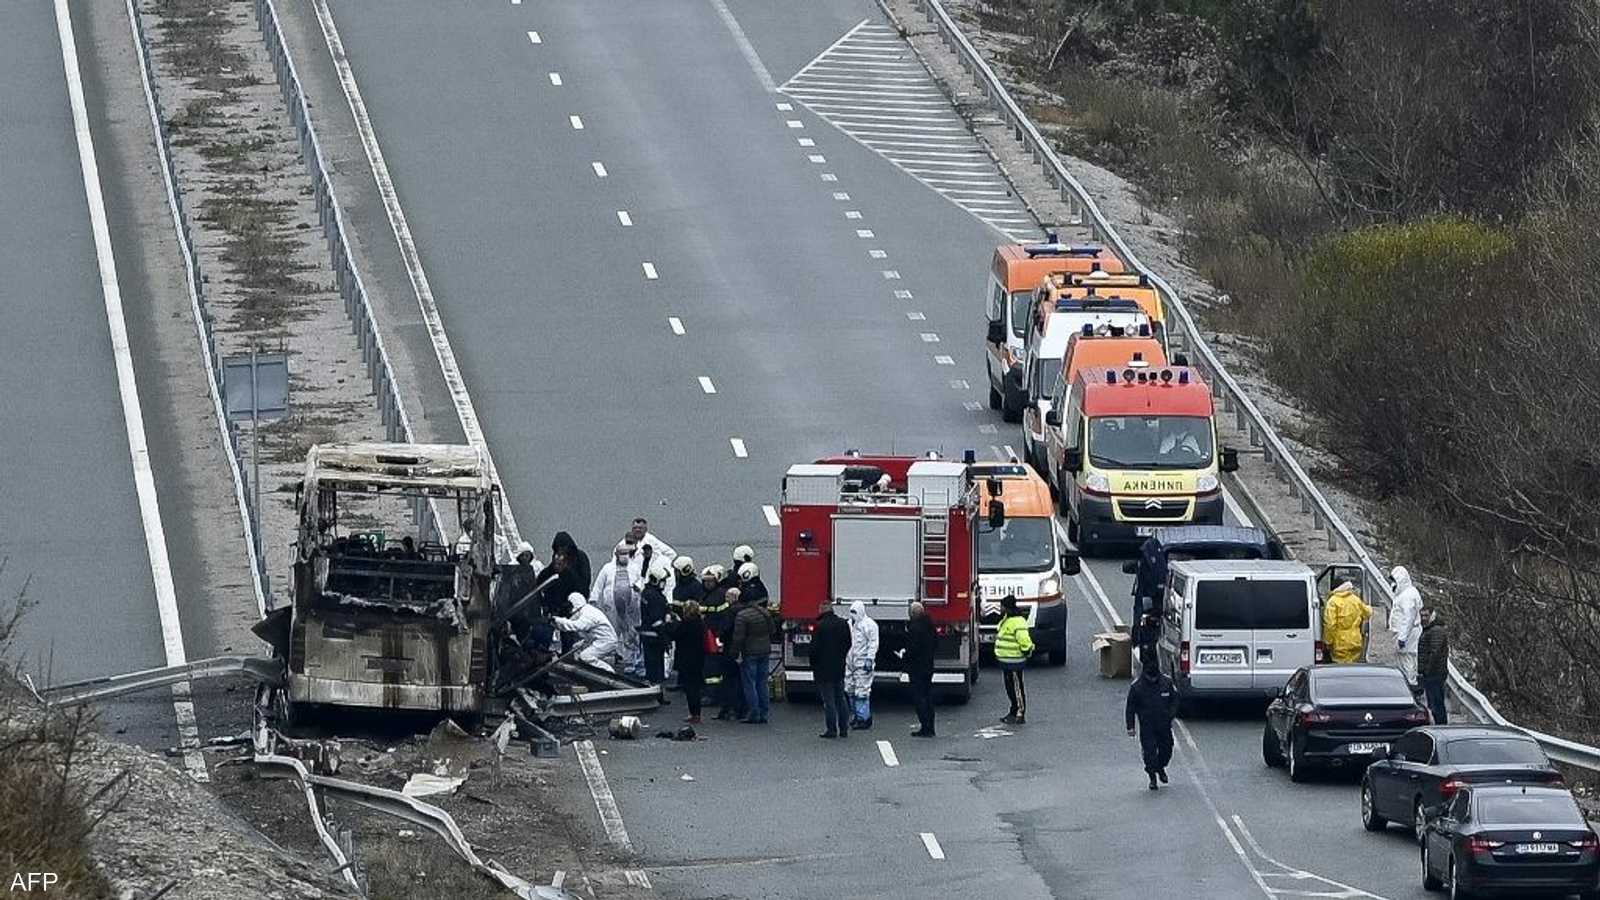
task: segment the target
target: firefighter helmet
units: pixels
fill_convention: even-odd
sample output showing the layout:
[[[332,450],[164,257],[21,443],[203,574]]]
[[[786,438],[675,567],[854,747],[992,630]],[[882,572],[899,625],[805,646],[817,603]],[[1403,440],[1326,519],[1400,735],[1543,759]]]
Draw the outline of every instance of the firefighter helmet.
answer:
[[[694,563],[691,557],[687,555],[678,555],[672,564],[679,575],[687,576],[692,575],[694,568]]]
[[[753,549],[748,545],[739,545],[733,549],[733,559],[738,563],[746,563],[753,562],[755,554]]]
[[[737,573],[740,581],[749,581],[759,577],[759,570],[756,564],[752,562],[747,562],[738,567]]]

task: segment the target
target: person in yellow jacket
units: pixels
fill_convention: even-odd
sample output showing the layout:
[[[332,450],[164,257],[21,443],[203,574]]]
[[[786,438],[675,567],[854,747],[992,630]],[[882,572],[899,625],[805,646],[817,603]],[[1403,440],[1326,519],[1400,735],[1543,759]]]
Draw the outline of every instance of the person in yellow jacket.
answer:
[[[1000,720],[1008,724],[1026,724],[1026,697],[1023,670],[1034,648],[1026,617],[1019,612],[1015,596],[1008,595],[1001,600],[1003,613],[998,628],[994,646],[995,658],[1003,673],[1005,688],[1010,704],[1010,712]]]
[[[1363,627],[1373,614],[1373,610],[1356,592],[1351,581],[1344,581],[1333,591],[1324,607],[1323,615],[1324,639],[1329,649],[1330,661],[1334,663],[1355,663],[1361,661],[1364,648]]]

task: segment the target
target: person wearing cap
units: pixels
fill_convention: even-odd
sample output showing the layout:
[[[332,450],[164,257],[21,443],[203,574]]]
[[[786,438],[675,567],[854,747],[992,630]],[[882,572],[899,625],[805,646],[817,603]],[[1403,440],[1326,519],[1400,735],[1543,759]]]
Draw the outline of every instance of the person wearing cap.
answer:
[[[640,593],[641,622],[639,631],[645,679],[652,684],[661,684],[665,678],[665,655],[668,641],[666,632],[669,609],[667,597],[663,587],[668,577],[668,566],[662,562],[657,562],[647,575],[646,585]]]
[[[1331,593],[1323,611],[1324,638],[1328,649],[1330,662],[1342,664],[1357,663],[1361,661],[1364,649],[1363,627],[1373,615],[1373,610],[1356,592],[1352,582],[1344,581]]]
[[[574,572],[574,576],[582,585],[578,590],[584,590],[592,584],[594,577],[589,556],[578,547],[569,533],[564,531],[558,531],[552,541],[552,553],[566,553],[569,558],[569,568]]]
[[[554,618],[554,625],[563,632],[572,633],[585,643],[577,657],[579,661],[609,672],[614,671],[610,658],[617,648],[617,637],[615,631],[603,613],[592,604],[581,593],[575,592],[568,597],[572,610],[571,616]]]

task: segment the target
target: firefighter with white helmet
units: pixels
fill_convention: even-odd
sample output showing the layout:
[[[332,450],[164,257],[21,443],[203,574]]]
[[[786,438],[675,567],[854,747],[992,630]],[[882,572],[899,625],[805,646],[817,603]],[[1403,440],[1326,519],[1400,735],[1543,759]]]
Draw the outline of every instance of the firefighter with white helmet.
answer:
[[[640,624],[638,632],[643,660],[645,678],[652,684],[661,684],[665,679],[665,654],[668,642],[667,621],[669,610],[668,598],[665,587],[671,576],[671,570],[665,561],[657,560],[651,567],[646,576],[646,583],[640,594]]]
[[[738,586],[741,592],[741,596],[752,603],[758,603],[760,599],[770,597],[770,593],[761,578],[758,566],[753,562],[745,562],[737,568]]]

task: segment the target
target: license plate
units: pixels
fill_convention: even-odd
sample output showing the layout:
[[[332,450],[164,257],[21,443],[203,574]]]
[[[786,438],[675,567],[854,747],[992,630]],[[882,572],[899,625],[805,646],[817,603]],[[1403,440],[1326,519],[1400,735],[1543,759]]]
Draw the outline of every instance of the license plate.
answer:
[[[1515,852],[1519,854],[1555,854],[1560,852],[1560,845],[1555,843],[1525,843],[1516,845]]]
[[[1245,661],[1244,652],[1240,650],[1207,650],[1201,649],[1198,654],[1198,663],[1202,665],[1243,665]]]
[[[812,641],[812,634],[794,634],[793,638],[794,644],[810,644]]]
[[[979,638],[981,644],[994,644],[996,636],[995,633],[985,632],[980,632]]]
[[[1389,746],[1387,743],[1352,743],[1346,745],[1346,753],[1353,755],[1365,755],[1379,753],[1387,750]]]
[[[1135,528],[1135,536],[1146,537],[1153,535],[1154,530],[1154,526],[1139,526]]]

